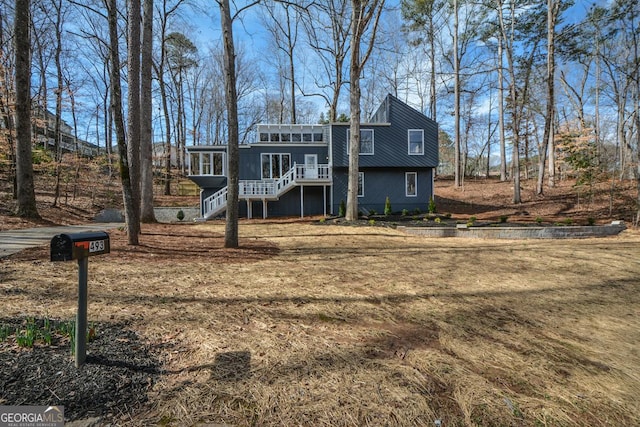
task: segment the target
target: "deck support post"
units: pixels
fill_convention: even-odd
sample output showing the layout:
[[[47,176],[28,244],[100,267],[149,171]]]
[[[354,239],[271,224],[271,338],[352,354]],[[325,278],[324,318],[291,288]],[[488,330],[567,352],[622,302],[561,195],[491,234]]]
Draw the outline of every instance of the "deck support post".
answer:
[[[264,199],[262,200],[263,204],[263,219],[266,219],[267,217],[267,205],[268,203],[266,199]]]
[[[302,185],[300,185],[300,202],[301,218],[304,218],[304,186]]]

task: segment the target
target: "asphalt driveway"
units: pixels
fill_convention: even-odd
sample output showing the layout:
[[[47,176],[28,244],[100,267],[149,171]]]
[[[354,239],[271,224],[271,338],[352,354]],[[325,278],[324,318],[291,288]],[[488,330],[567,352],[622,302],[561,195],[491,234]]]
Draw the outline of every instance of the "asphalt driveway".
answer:
[[[95,223],[97,224],[78,225],[47,227],[40,227],[14,230],[0,231],[0,258],[8,256],[27,248],[39,246],[50,243],[53,236],[64,233],[75,233],[93,231],[105,231],[124,226],[124,223]]]

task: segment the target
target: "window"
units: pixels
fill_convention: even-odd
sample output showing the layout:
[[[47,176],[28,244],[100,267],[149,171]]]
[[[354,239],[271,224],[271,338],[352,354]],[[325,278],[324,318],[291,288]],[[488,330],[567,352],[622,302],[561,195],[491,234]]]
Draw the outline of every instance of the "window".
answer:
[[[360,155],[374,155],[374,134],[373,129],[360,129]],[[346,145],[347,149],[347,154],[349,153],[350,139],[350,129],[347,129],[347,141]]]
[[[406,173],[405,174],[405,180],[406,196],[409,197],[416,197],[417,195],[417,173],[415,172],[408,172]]]
[[[409,129],[408,132],[408,155],[424,155],[424,130],[420,129]]]
[[[358,189],[357,196],[360,197],[364,197],[364,172],[359,172],[358,177]]]
[[[200,175],[199,153],[190,153],[189,162],[190,175]]]
[[[190,175],[204,175],[225,176],[225,153],[221,152],[199,152],[194,153],[190,153]]]
[[[217,153],[212,153],[213,159],[213,169],[212,171],[213,175],[221,176],[225,176],[224,159],[225,153],[219,153],[221,152]]]
[[[290,154],[261,154],[262,170],[262,179],[275,179],[279,178],[287,172],[288,172],[291,167],[290,160]]]

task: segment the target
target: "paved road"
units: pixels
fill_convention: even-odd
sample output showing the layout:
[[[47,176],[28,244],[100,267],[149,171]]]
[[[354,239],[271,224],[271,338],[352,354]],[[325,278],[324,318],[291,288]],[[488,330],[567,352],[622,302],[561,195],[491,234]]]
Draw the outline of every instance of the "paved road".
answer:
[[[90,231],[105,231],[124,226],[124,223],[96,223],[94,224],[47,227],[40,227],[25,229],[0,231],[0,258],[16,253],[27,248],[50,244],[51,238],[58,234],[67,233],[74,233]]]

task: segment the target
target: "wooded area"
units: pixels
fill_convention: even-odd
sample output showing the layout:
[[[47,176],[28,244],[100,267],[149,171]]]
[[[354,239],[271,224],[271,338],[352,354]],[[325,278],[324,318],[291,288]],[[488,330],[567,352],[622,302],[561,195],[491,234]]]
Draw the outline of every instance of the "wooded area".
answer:
[[[640,208],[640,55],[639,4],[616,0],[608,8],[561,0],[471,2],[464,0],[404,0],[397,2],[379,0],[271,2],[104,0],[85,2],[58,0],[18,0],[0,5],[0,137],[2,165],[12,170],[21,215],[38,215],[30,208],[29,171],[24,172],[32,146],[52,150],[52,159],[60,165],[62,128],[68,122],[74,140],[93,144],[110,159],[117,158],[122,184],[130,242],[135,245],[140,221],[153,221],[150,192],[152,176],[163,174],[166,194],[171,187],[172,169],[184,174],[186,145],[229,144],[231,183],[237,157],[233,153],[239,144],[253,142],[255,123],[311,123],[351,119],[353,127],[366,120],[388,92],[440,122],[440,174],[455,176],[454,186],[463,186],[465,177],[497,175],[514,183],[513,203],[520,203],[520,179],[538,179],[538,194],[568,176],[587,189],[599,182],[609,182],[613,190],[621,180],[636,180]],[[30,95],[31,134],[24,137],[19,128],[25,93]],[[228,209],[229,247],[237,244],[237,212]],[[55,120],[51,134],[38,132],[51,109]],[[357,154],[358,132],[351,131],[352,147]],[[25,46],[30,46],[31,60],[24,69]],[[357,197],[348,211],[357,215]],[[357,173],[357,155],[350,166]]]

